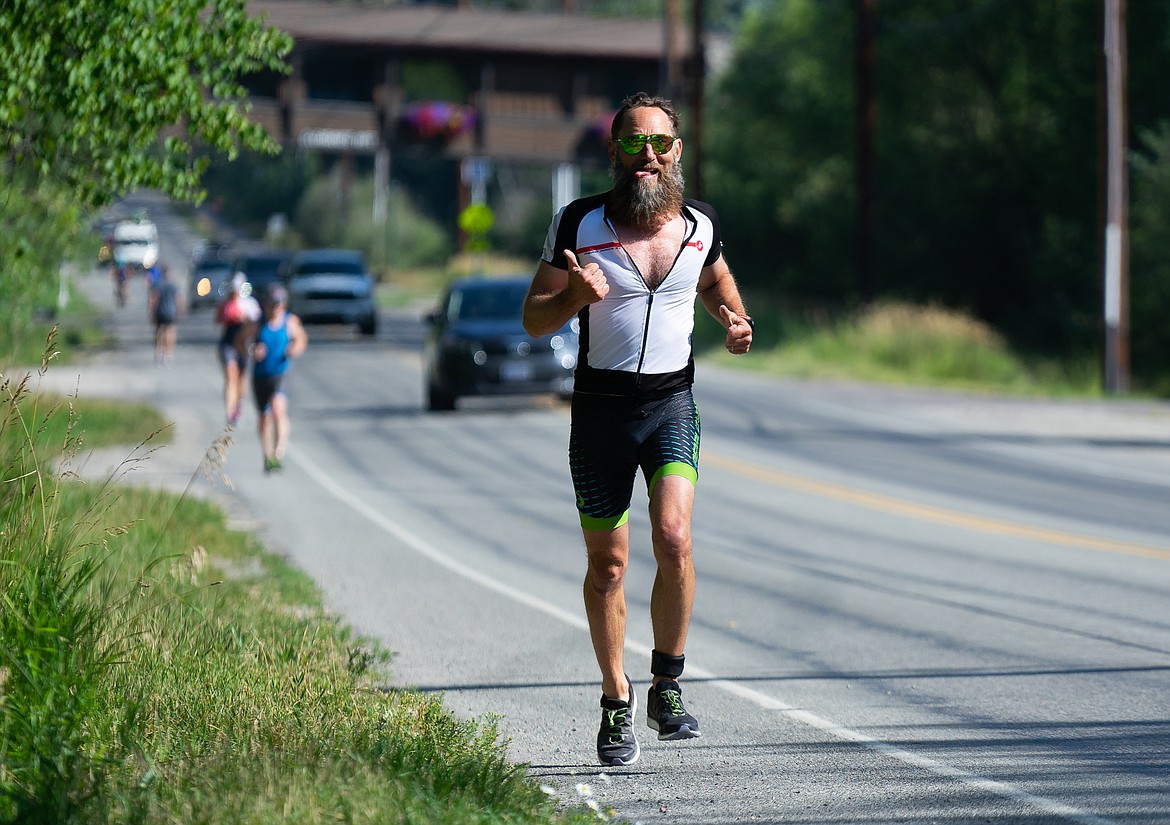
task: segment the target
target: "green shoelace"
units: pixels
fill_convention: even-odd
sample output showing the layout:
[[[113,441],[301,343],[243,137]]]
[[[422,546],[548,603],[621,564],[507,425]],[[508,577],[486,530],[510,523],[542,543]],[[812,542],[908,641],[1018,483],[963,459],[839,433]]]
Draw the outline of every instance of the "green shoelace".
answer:
[[[609,741],[615,744],[622,741],[622,728],[626,723],[627,716],[629,712],[629,707],[611,710],[607,709],[605,710]]]
[[[672,716],[680,716],[685,715],[681,702],[681,693],[676,690],[667,689],[661,691],[659,695],[662,701],[666,706]]]

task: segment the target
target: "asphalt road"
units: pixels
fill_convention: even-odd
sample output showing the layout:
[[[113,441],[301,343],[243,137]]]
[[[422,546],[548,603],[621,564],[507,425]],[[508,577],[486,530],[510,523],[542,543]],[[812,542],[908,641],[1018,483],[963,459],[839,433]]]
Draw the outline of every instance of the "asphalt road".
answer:
[[[84,366],[53,368],[46,380],[89,394],[151,399],[176,423],[173,442],[130,478],[216,497],[234,517],[314,577],[339,616],[394,651],[390,684],[436,692],[459,715],[497,716],[513,756],[566,801],[588,795],[619,818],[646,823],[1168,823],[1170,812],[1170,406],[1164,403],[1027,401],[918,390],[767,379],[701,363],[696,391],[704,423],[702,466],[694,523],[699,588],[689,644],[685,698],[704,728],[701,740],[661,744],[641,725],[642,758],[633,768],[601,771],[594,760],[599,690],[580,599],[583,557],[566,464],[567,411],[548,399],[472,401],[450,415],[423,413],[419,355],[422,307],[385,313],[374,341],[340,328],[310,327],[311,345],[288,381],[294,430],[287,469],[266,477],[249,409],[226,457],[225,476],[200,473],[199,460],[224,426],[210,312],[195,313],[180,324],[178,357],[170,370],[153,367],[141,285],[135,285],[129,305],[112,317],[121,346]],[[642,493],[635,491],[627,668],[644,701],[649,660],[648,598],[653,571]],[[179,222],[159,214],[163,259],[182,276],[193,237]],[[108,284],[99,273],[77,282],[114,311]],[[101,474],[121,456],[93,455],[88,471]]]

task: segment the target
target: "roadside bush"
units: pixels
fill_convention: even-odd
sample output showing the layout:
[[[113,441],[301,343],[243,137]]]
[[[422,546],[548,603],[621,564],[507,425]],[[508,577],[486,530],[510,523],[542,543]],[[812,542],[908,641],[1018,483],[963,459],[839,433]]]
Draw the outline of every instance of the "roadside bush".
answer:
[[[251,236],[260,237],[264,234],[268,219],[275,213],[290,214],[320,173],[318,157],[311,153],[297,153],[289,151],[273,157],[252,153],[243,153],[231,160],[221,156],[215,156],[204,175],[203,183],[220,209],[222,216]]]
[[[881,302],[853,312],[835,312],[814,306],[799,308],[765,299],[756,301],[749,294],[746,298],[757,324],[751,356],[729,362],[739,367],[777,375],[849,379],[1047,395],[1099,395],[1098,370],[1092,359],[1062,360],[1024,356],[1012,350],[1006,340],[992,326],[961,312],[936,306],[920,306],[898,302]],[[701,318],[696,324],[696,351],[722,353],[723,335],[720,327]]]
[[[1022,378],[1024,370],[1011,354],[1003,337],[987,324],[969,316],[937,306],[920,307],[891,302],[876,304],[862,311],[843,325],[834,348],[839,347],[862,354],[878,369],[903,373],[924,381],[949,380],[1008,385]]]

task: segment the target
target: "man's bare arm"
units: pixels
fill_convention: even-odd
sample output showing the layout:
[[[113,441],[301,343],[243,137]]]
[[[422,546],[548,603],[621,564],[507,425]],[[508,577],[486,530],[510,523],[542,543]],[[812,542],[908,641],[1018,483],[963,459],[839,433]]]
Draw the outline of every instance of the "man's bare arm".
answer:
[[[720,321],[727,331],[725,346],[733,354],[744,354],[750,349],[753,329],[734,278],[722,254],[716,261],[702,271],[698,286],[698,294],[704,306],[711,315]]]
[[[565,254],[569,264],[569,270],[561,270],[542,260],[535,274],[523,307],[523,321],[526,331],[534,337],[540,337],[557,331],[586,305],[601,300],[609,290],[608,284],[598,265],[592,262],[580,267],[574,252],[566,249]]]
[[[296,358],[303,354],[307,347],[309,340],[307,332],[299,317],[294,315],[290,315],[288,324],[290,340],[286,355],[291,358]]]

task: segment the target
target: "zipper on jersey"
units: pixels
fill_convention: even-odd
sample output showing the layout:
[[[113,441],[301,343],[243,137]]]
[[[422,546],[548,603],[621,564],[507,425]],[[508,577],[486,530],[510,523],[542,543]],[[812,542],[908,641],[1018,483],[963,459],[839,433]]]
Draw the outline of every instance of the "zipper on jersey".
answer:
[[[627,258],[631,266],[647,290],[647,299],[642,336],[640,344],[638,361],[634,375],[635,388],[640,386],[644,362],[648,343],[650,317],[654,294],[654,289],[650,287],[637,263],[622,242],[614,226],[608,216],[605,216],[605,222],[618,246]]]
[[[688,231],[685,235],[667,273],[657,287],[650,287],[637,263],[622,242],[616,230],[608,216],[604,218],[606,224],[618,245],[627,258],[630,264],[647,290],[647,297],[644,323],[638,361],[635,373],[635,388],[640,387],[643,367],[648,347],[651,312],[656,289],[664,283],[693,236],[697,232],[698,222],[689,219],[684,213],[683,217],[688,227]]]
[[[649,329],[652,308],[654,297],[654,291],[650,290],[647,295],[643,333],[638,362],[635,374],[635,387],[640,387],[643,366],[646,353],[648,347]]]

